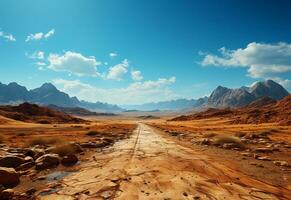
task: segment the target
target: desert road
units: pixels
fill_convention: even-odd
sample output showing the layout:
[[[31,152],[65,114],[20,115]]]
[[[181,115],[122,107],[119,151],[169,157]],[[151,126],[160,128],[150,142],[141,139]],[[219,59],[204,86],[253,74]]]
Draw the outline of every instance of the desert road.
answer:
[[[101,152],[94,153],[93,157],[90,161],[83,163],[80,171],[71,174],[65,177],[61,182],[61,189],[52,194],[38,197],[40,199],[51,199],[55,200],[64,199],[121,199],[126,200],[149,199],[175,200],[184,199],[244,199],[246,200],[253,199],[257,200],[262,199],[287,199],[291,197],[291,191],[287,189],[271,185],[269,183],[259,181],[253,178],[227,166],[223,163],[213,162],[213,158],[200,152],[188,147],[180,145],[165,136],[161,135],[158,131],[151,127],[140,122],[137,128],[132,136],[128,139],[122,140],[118,142],[113,146]]]

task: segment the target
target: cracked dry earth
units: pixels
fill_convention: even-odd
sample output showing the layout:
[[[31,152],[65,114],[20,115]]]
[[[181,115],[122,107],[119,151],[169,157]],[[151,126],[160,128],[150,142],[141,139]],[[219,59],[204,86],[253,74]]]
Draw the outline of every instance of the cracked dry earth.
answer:
[[[84,163],[80,171],[72,174],[63,179],[61,183],[62,187],[56,193],[44,196],[40,196],[39,199],[67,200],[76,199],[122,199],[126,200],[147,199],[160,199],[167,200],[174,199],[245,199],[290,199],[291,193],[289,189],[274,186],[257,180],[240,172],[230,168],[222,163],[213,162],[212,158],[194,150],[177,144],[166,137],[162,136],[153,129],[145,124],[139,123],[137,129],[134,133],[131,138],[117,142],[112,148],[100,153],[95,153],[94,158],[91,162]]]

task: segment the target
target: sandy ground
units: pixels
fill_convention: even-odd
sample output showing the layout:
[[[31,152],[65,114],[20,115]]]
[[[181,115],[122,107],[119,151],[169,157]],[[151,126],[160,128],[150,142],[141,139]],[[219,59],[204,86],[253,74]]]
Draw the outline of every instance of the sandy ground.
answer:
[[[189,147],[178,144],[166,135],[161,134],[150,126],[140,123],[134,133],[129,139],[125,139],[118,142],[112,147],[102,152],[95,152],[92,158],[87,162],[81,163],[80,170],[65,177],[61,182],[61,187],[56,191],[44,196],[38,196],[38,199],[51,199],[55,200],[62,199],[124,199],[128,200],[135,199],[161,199],[165,200],[176,199],[282,199],[290,199],[291,195],[290,187],[277,186],[254,178],[228,166],[227,163],[216,162],[215,158]]]

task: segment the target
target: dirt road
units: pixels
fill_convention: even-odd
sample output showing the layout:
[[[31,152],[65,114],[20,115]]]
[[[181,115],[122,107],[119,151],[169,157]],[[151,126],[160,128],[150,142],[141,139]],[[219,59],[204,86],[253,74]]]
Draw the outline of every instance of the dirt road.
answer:
[[[62,188],[53,194],[38,197],[41,199],[120,199],[128,200],[145,199],[169,199],[233,199],[287,199],[291,196],[291,192],[287,189],[274,186],[256,180],[249,176],[230,168],[222,163],[213,162],[212,158],[194,150],[177,144],[168,138],[162,136],[149,126],[139,123],[138,127],[131,138],[117,142],[112,148],[94,155],[93,159],[83,164],[81,171],[69,175],[62,180]]]

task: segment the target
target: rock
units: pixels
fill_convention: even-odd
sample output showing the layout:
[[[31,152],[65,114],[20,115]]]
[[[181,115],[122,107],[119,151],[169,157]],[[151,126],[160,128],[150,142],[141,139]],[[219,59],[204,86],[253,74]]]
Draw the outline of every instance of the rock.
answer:
[[[278,166],[285,167],[291,167],[291,165],[286,161],[273,161],[274,164]]]
[[[251,153],[247,152],[246,152],[239,153],[243,156],[245,156],[250,157],[251,155]]]
[[[27,154],[25,153],[29,150],[28,149],[18,148],[9,148],[7,151],[7,152],[12,153],[23,154]]]
[[[256,148],[254,151],[254,152],[259,153],[272,153],[273,151],[273,149],[269,148]]]
[[[32,157],[28,156],[27,155],[24,159],[24,162],[34,162],[34,159]]]
[[[3,185],[5,187],[13,187],[19,184],[19,182],[20,182],[18,173],[12,168],[0,167],[0,185]]]
[[[28,156],[29,156],[36,160],[38,158],[45,154],[45,153],[44,149],[35,147],[33,148],[28,150],[25,155]]]
[[[10,167],[15,168],[19,166],[25,162],[24,159],[16,156],[6,156],[1,158],[0,159],[0,167],[8,167],[8,168]]]
[[[202,145],[210,145],[210,140],[208,139],[204,139],[199,143]]]
[[[271,159],[269,157],[265,156],[259,156],[255,159],[266,161],[270,161]]]
[[[65,166],[71,166],[77,163],[78,161],[78,159],[76,155],[67,155],[69,156],[64,156],[61,161],[61,163]]]
[[[56,167],[59,163],[59,156],[56,154],[46,154],[40,157],[35,161],[36,165],[36,167],[35,165],[36,170],[40,170]]]
[[[32,189],[27,190],[25,193],[30,196],[34,194],[37,190],[34,188],[30,188]]]
[[[29,169],[35,165],[35,162],[33,161],[29,162],[26,162],[17,167],[16,170],[19,171],[21,170],[24,171]]]
[[[83,148],[98,148],[98,145],[94,142],[84,142],[86,143],[82,143],[79,145]]]
[[[14,190],[12,189],[5,189],[7,190],[2,190],[4,191],[0,192],[0,199],[3,200],[12,200],[14,195]]]

